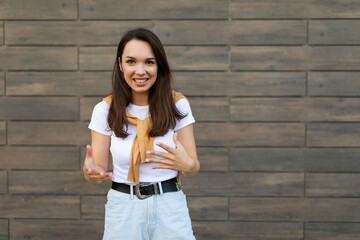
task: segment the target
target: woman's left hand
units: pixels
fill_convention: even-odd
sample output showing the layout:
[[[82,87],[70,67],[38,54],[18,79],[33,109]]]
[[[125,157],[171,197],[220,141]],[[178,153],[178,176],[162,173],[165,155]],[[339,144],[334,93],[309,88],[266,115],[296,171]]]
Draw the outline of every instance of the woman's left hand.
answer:
[[[148,158],[144,161],[147,163],[159,163],[151,168],[156,169],[170,169],[178,171],[186,172],[190,172],[195,166],[195,162],[187,153],[183,146],[177,138],[177,133],[175,132],[173,136],[173,140],[176,146],[176,149],[174,149],[165,144],[160,142],[155,144],[165,150],[167,152],[153,151],[147,151],[147,154],[156,156],[159,158]]]

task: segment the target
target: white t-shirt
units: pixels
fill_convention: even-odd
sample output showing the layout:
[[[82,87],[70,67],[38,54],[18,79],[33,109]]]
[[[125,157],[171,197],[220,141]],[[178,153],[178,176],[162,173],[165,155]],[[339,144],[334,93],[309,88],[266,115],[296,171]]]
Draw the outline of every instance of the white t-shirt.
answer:
[[[130,135],[124,139],[116,137],[114,132],[110,130],[107,120],[110,105],[103,100],[94,107],[89,128],[90,129],[107,136],[111,136],[111,140],[110,151],[112,155],[113,163],[113,174],[115,182],[126,183],[132,183],[127,180],[132,144],[137,132],[136,125],[129,124],[127,131]],[[177,121],[174,129],[170,129],[164,136],[154,137],[154,150],[158,151],[167,152],[156,145],[157,142],[161,142],[175,149],[175,144],[173,140],[173,136],[174,132],[186,126],[195,122],[189,103],[185,98],[176,101],[176,106],[180,112],[188,115],[185,117]],[[173,170],[163,169],[152,169],[151,166],[157,163],[145,163],[140,165],[139,173],[140,177],[140,182],[155,182],[167,180],[177,176],[178,172]],[[149,116],[149,106],[140,106],[129,104],[127,107],[127,112],[136,117],[142,120]]]

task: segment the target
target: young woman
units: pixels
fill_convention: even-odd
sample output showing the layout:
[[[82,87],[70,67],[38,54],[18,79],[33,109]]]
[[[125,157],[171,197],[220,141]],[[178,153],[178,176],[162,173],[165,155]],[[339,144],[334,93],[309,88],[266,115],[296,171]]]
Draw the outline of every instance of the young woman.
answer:
[[[194,239],[185,196],[181,189],[180,180],[180,175],[193,176],[199,171],[200,166],[197,156],[193,130],[194,120],[188,100],[182,94],[172,90],[172,77],[163,46],[157,36],[149,30],[143,29],[136,29],[125,33],[118,46],[112,79],[113,92],[94,107],[90,124],[92,143],[92,147],[88,146],[88,150],[84,165],[84,176],[88,181],[97,183],[107,180],[112,180],[112,186],[108,193],[105,209],[105,227],[103,239],[116,239],[137,240],[150,239],[157,240]],[[111,155],[113,163],[113,172],[107,172]]]

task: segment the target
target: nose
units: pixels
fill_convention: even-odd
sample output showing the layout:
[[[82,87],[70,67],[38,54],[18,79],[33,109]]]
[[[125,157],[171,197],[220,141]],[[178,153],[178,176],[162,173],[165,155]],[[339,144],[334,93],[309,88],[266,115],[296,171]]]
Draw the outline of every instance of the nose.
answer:
[[[135,73],[139,75],[144,75],[146,72],[144,64],[138,64],[136,68]]]

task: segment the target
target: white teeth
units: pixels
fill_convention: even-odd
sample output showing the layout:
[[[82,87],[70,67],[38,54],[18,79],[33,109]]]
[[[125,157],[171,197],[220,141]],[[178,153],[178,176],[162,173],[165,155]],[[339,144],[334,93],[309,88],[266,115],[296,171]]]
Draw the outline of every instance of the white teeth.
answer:
[[[139,83],[143,83],[146,82],[146,79],[135,79],[135,82]]]

